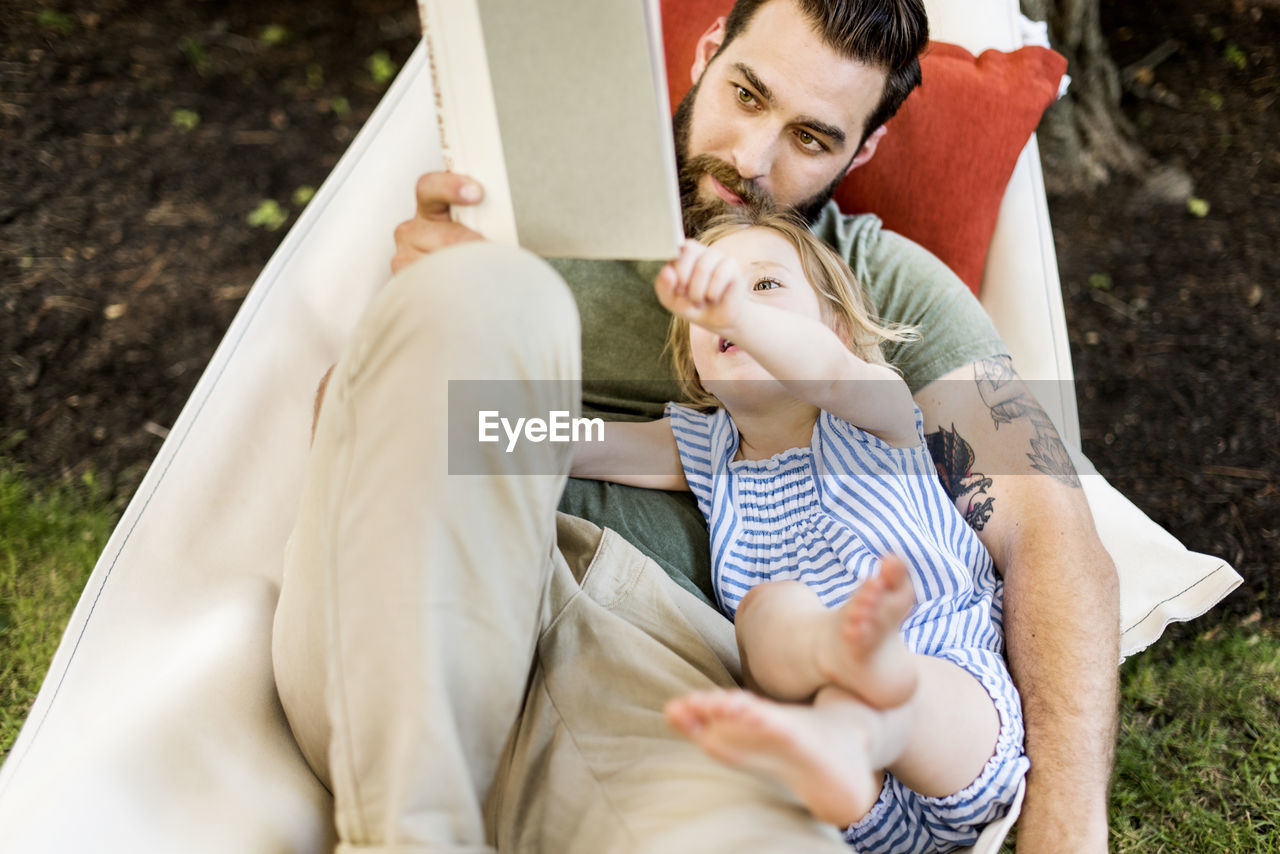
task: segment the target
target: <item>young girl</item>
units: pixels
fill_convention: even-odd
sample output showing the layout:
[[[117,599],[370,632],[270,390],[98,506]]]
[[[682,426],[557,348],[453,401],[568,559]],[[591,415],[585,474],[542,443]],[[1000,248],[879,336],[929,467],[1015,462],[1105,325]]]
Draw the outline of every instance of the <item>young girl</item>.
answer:
[[[665,710],[670,723],[714,757],[785,784],[819,819],[839,825],[859,851],[909,852],[943,850],[973,842],[984,825],[1005,813],[1027,771],[1019,699],[1001,656],[1000,586],[989,555],[943,491],[922,436],[922,419],[903,380],[884,362],[880,342],[911,336],[877,324],[847,264],[785,215],[736,213],[716,222],[658,274],[654,289],[674,317],[668,343],[691,407],[669,404],[666,419],[644,424],[609,424],[604,442],[578,445],[572,475],[694,493],[711,529],[714,583],[720,606],[735,623],[747,691],[709,691],[673,699]]]

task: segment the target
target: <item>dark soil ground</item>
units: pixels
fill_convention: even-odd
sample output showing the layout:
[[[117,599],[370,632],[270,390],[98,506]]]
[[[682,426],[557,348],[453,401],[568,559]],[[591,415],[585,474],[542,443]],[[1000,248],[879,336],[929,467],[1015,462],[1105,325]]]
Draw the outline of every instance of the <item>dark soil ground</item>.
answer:
[[[1270,0],[1220,2],[1127,0],[1103,3],[1103,22],[1117,66],[1130,67],[1169,41],[1176,51],[1153,69],[1140,97],[1127,92],[1122,105],[1144,147],[1158,163],[1184,170],[1193,179],[1193,197],[1208,204],[1198,217],[1185,202],[1161,203],[1138,181],[1118,181],[1092,196],[1052,199],[1051,211],[1067,309],[1085,452],[1113,484],[1192,549],[1227,558],[1244,577],[1244,585],[1214,613],[1228,619],[1280,619],[1280,336],[1280,111],[1280,3]]]
[[[0,455],[15,460],[40,482],[92,471],[121,502],[132,493],[248,288],[304,202],[295,194],[319,185],[384,90],[386,67],[402,63],[416,41],[416,10],[407,0],[229,2],[225,0],[84,1],[2,0],[0,27]],[[1226,557],[1247,581],[1215,614],[1230,621],[1280,618],[1271,593],[1280,575],[1280,435],[1276,371],[1280,358],[1280,146],[1280,4],[1275,0],[1126,0],[1103,4],[1104,26],[1119,66],[1131,65],[1172,39],[1173,52],[1126,94],[1124,108],[1154,161],[1183,169],[1206,208],[1159,200],[1141,180],[1118,180],[1091,195],[1053,199],[1052,214],[1070,324],[1086,452],[1115,485],[1192,548]]]

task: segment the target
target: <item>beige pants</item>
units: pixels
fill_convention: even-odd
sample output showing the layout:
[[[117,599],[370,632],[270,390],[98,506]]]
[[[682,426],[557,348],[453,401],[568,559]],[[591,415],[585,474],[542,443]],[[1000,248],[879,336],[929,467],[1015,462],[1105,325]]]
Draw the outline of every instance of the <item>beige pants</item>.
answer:
[[[687,691],[734,684],[737,664],[731,626],[614,533],[554,511],[568,471],[567,444],[554,451],[556,474],[521,469],[521,457],[497,455],[487,474],[449,475],[446,416],[449,379],[569,380],[580,376],[578,317],[568,288],[546,264],[520,250],[472,243],[433,254],[397,277],[370,304],[334,373],[316,432],[303,498],[287,556],[273,639],[275,678],[301,752],[334,796],[340,850],[578,852],[846,851],[834,829],[817,824],[783,792],[709,759],[666,726],[661,710],[666,700]],[[528,405],[537,411],[578,410],[570,383],[527,382]]]

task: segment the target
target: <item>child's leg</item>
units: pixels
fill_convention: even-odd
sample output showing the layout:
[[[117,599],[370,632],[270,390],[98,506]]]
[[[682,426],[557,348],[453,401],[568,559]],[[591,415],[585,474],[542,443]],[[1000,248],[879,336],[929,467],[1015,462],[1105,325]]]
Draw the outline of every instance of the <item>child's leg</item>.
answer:
[[[913,655],[919,676],[918,689],[904,709],[910,714],[905,740],[898,755],[885,767],[911,790],[927,797],[946,797],[964,789],[977,778],[995,751],[1001,721],[991,696],[975,677],[951,661],[927,656]]]
[[[886,708],[902,704],[915,689],[915,671],[908,663],[910,656],[898,630],[915,599],[906,568],[898,557],[885,556],[878,574],[865,581],[840,608],[828,609],[809,588],[798,582],[773,582],[754,587],[740,603],[735,624],[746,686],[776,699],[792,701],[807,700],[823,686],[836,683],[875,708]]]

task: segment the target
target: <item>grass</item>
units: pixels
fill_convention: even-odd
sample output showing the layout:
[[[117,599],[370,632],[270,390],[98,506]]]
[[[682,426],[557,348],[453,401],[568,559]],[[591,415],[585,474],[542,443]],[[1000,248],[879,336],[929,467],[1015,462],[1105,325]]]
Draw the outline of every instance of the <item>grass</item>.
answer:
[[[13,465],[0,459],[0,762],[7,755],[39,687],[84,584],[115,523],[117,512],[100,494],[91,475],[78,483],[36,490]]]
[[[1120,746],[1112,799],[1112,846],[1115,851],[1150,852],[1280,851],[1280,691],[1280,632],[1255,626],[1207,632],[1199,638],[1145,653],[1124,665]]]
[[[1280,627],[1253,626],[1214,627],[1197,637],[1187,630],[1128,661],[1122,668],[1121,730],[1112,799],[1111,850],[1121,853],[1280,851],[1280,735]],[[0,744],[0,761],[7,754],[41,681],[81,589],[119,513],[96,490],[91,477],[79,484],[37,489],[0,458]]]

